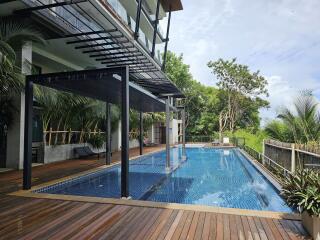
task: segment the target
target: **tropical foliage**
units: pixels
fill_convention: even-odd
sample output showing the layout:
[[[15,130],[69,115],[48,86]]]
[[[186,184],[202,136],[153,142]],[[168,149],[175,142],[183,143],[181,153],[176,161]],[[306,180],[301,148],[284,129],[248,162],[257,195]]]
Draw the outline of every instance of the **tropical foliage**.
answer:
[[[186,135],[208,135],[213,136],[216,132],[229,130],[234,131],[241,128],[246,128],[249,132],[254,132],[258,130],[260,125],[259,108],[268,106],[268,102],[259,97],[263,95],[267,95],[266,87],[267,81],[259,75],[259,72],[251,73],[246,66],[238,64],[233,60],[229,61],[219,60],[216,62],[210,62],[208,65],[217,75],[220,80],[219,88],[205,86],[194,80],[189,70],[189,66],[184,63],[182,55],[178,56],[172,52],[168,52],[167,57],[166,72],[169,77],[185,94],[187,98],[185,103],[187,115],[187,122]],[[221,127],[221,120],[225,121],[225,127]],[[222,77],[226,74],[227,78]]]
[[[15,50],[19,49],[26,41],[31,41],[44,44],[45,42],[41,34],[26,22],[11,18],[12,17],[0,17],[0,120],[0,127],[6,126],[9,128],[12,123],[16,109],[13,102],[13,96],[16,94],[21,92],[24,82],[24,77],[21,72],[22,72],[21,68],[17,64],[17,59]],[[23,64],[30,64],[28,63],[20,63]]]
[[[311,91],[302,91],[293,102],[294,110],[284,107],[278,116],[279,120],[273,121],[267,124],[265,130],[271,137],[284,142],[307,143],[320,142],[320,119],[319,104],[313,95]]]
[[[289,206],[293,207],[297,209],[301,212],[305,211],[312,216],[320,216],[320,173],[314,170],[306,169],[302,170],[298,170],[295,175],[289,177],[284,179],[284,183],[282,191],[282,195],[286,200]]]
[[[16,92],[20,92],[23,85],[23,76],[21,73],[21,68],[17,66],[16,60],[16,54],[15,50],[20,48],[26,42],[30,41],[44,44],[45,42],[41,34],[26,22],[25,21],[21,21],[16,18],[8,17],[0,17],[0,91],[1,95],[8,94]],[[20,63],[23,64],[29,64],[27,63]]]

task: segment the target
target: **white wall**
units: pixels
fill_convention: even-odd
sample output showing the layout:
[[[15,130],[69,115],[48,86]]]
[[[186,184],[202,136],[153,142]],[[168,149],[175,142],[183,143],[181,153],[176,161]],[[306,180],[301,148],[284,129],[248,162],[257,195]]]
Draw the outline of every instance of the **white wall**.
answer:
[[[178,126],[179,123],[183,123],[182,122],[181,120],[173,119],[171,122],[171,130],[172,128],[170,139],[170,144],[174,144],[178,143],[179,139]]]

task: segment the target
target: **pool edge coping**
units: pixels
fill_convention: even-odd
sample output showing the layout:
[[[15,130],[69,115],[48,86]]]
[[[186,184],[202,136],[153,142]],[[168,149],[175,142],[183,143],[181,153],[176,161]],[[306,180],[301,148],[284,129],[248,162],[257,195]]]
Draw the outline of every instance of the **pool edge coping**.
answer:
[[[136,200],[120,199],[112,198],[90,197],[86,196],[66,195],[56,194],[34,193],[29,190],[20,190],[7,195],[41,199],[61,200],[70,201],[85,202],[106,204],[123,205],[141,207],[184,210],[203,212],[207,212],[225,214],[229,214],[245,216],[258,217],[277,219],[297,220],[301,220],[300,214],[279,212],[267,211],[255,210],[232,208],[227,208],[199,205],[172,203],[155,202],[149,201]]]

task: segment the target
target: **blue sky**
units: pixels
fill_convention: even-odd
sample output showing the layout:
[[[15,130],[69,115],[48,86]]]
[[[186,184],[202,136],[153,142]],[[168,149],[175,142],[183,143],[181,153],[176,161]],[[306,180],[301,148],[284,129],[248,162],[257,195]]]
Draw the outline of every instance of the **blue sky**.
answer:
[[[277,112],[282,105],[290,105],[293,97],[302,89],[312,89],[320,100],[320,0],[193,0],[182,0],[184,7],[184,11],[173,13],[170,37],[169,48],[178,54],[183,53],[185,62],[189,65],[194,78],[204,84],[215,86],[216,80],[206,65],[209,60],[215,60],[219,58],[230,59],[236,57],[239,63],[248,65],[252,71],[260,70],[262,75],[268,78],[271,108],[260,112],[264,122],[275,117]]]

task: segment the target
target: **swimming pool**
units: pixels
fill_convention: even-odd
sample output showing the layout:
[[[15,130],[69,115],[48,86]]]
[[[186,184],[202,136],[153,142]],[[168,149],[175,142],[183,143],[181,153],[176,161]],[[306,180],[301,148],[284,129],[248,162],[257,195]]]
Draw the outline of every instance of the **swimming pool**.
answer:
[[[165,167],[166,155],[164,151],[141,157],[135,160],[130,160],[129,187],[130,196],[134,199],[162,202],[205,205],[211,206],[283,212],[292,213],[292,209],[286,205],[284,201],[279,195],[278,191],[253,165],[246,157],[242,155],[238,149],[190,148],[186,148],[187,161],[183,161],[181,157],[182,153],[182,148],[171,148],[171,161],[172,171],[166,174]],[[47,187],[34,191],[40,193],[45,193],[101,197],[116,198],[120,198],[120,184],[121,170],[119,164],[115,166]]]

